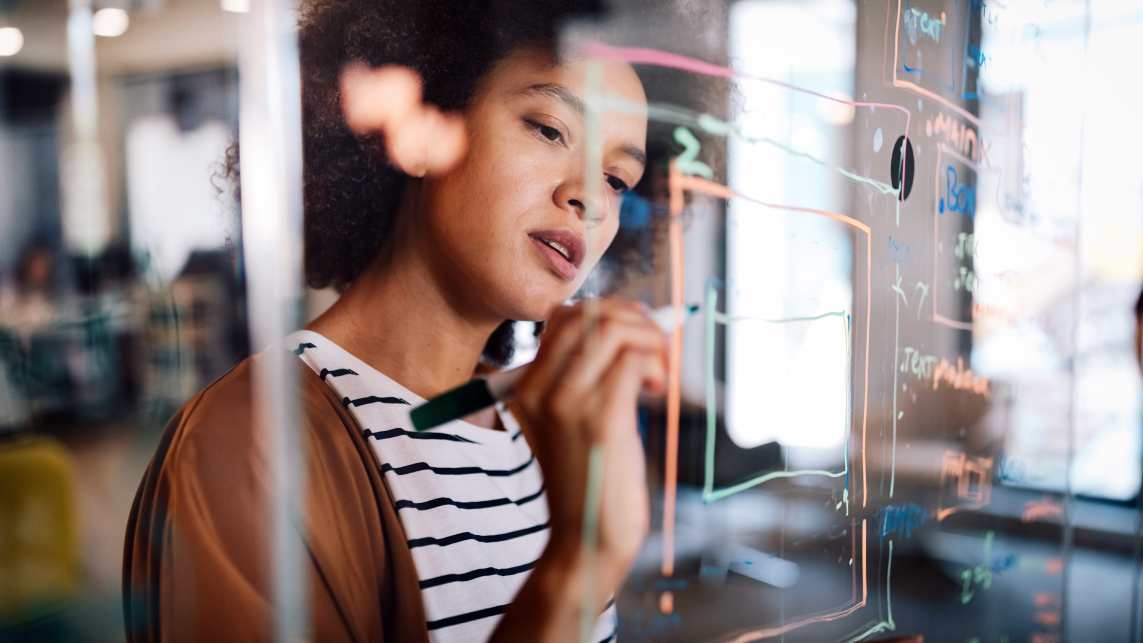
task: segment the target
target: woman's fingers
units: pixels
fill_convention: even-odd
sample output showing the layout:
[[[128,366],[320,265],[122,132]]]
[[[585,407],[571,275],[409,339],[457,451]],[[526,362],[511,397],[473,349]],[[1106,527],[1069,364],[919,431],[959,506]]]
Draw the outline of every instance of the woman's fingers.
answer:
[[[563,430],[578,434],[589,442],[597,440],[601,405],[599,396],[604,393],[610,398],[615,395],[614,387],[603,382],[623,352],[631,353],[624,360],[624,368],[634,374],[634,389],[622,393],[633,414],[640,386],[646,383],[653,394],[663,387],[666,358],[666,336],[647,316],[645,307],[631,302],[602,300],[594,304],[599,314],[592,321],[589,316],[595,311],[585,311],[582,305],[560,309],[550,319],[537,357],[517,385],[512,408],[521,421],[526,438],[536,451],[545,436],[535,436],[530,424],[560,426]],[[587,342],[586,331],[595,326],[595,340]]]
[[[592,350],[586,350],[581,358],[573,361],[565,376],[568,386],[583,390],[593,389],[605,373],[624,352],[634,351],[641,354],[645,359],[654,359],[665,350],[665,336],[657,326],[645,318],[639,321],[617,320],[611,319],[601,320],[598,338]],[[639,362],[640,380],[644,369],[644,362]]]
[[[595,390],[598,404],[593,406],[600,415],[608,416],[614,413],[635,413],[638,393],[641,387],[644,364],[647,359],[647,354],[639,349],[628,347],[620,350],[614,359],[610,361]]]
[[[662,333],[648,318],[644,307],[637,303],[615,300],[598,300],[594,304],[597,313],[595,324],[596,343],[589,356],[585,351],[587,335],[592,323],[588,316],[592,314],[584,304],[559,309],[549,320],[537,358],[529,368],[528,379],[539,388],[547,388],[544,384],[568,383],[568,375],[574,364],[586,358],[594,360],[602,354],[608,355],[604,363],[614,358],[619,337],[610,337],[612,330],[626,326],[646,329],[652,332]],[[602,368],[597,366],[591,370],[591,375],[597,377]]]
[[[647,529],[647,496],[644,454],[635,419],[635,398],[641,386],[646,356],[636,351],[624,350],[611,365],[600,382],[598,412],[607,421],[599,427],[600,437],[606,448],[605,470],[602,483],[604,487],[600,518],[600,544],[621,560],[629,560],[635,556],[645,537]]]
[[[646,361],[644,370],[643,391],[654,396],[658,396],[662,395],[666,392],[668,369],[668,356],[665,348],[661,353]]]
[[[666,335],[648,318],[645,308],[631,302],[604,301],[558,310],[549,321],[538,356],[522,378],[510,406],[544,470],[547,483],[553,542],[561,539],[576,542],[581,536],[590,457],[593,446],[602,445],[606,454],[603,476],[598,483],[603,485],[598,538],[599,554],[619,565],[629,565],[646,534],[648,521],[644,455],[636,418],[638,392],[647,384],[662,386],[666,357]]]
[[[565,368],[581,338],[583,325],[582,314],[574,307],[560,307],[547,322],[536,357],[529,366],[523,379],[517,387],[517,395],[525,388],[546,388],[545,384],[555,379]]]

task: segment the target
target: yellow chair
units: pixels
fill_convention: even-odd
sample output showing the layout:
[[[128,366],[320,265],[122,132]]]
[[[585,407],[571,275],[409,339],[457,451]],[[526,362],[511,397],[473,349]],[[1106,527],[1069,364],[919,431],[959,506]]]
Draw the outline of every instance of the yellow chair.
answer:
[[[48,617],[64,608],[80,587],[80,569],[72,465],[68,454],[57,441],[44,437],[0,437],[0,630]]]

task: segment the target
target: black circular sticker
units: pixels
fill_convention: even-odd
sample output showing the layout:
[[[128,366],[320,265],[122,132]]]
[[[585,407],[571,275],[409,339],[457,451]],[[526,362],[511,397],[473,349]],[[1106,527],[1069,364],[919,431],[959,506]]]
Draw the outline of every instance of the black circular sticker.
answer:
[[[893,188],[901,190],[899,199],[903,201],[908,198],[913,184],[914,174],[914,155],[911,144],[904,136],[900,136],[894,145],[891,161],[891,183]],[[905,164],[903,178],[901,168],[902,147],[905,147]]]

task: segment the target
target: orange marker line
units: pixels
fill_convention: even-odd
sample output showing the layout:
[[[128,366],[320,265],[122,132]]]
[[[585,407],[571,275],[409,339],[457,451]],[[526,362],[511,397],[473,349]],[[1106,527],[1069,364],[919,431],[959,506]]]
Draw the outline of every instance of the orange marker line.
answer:
[[[863,607],[867,604],[867,575],[866,570],[868,534],[866,529],[867,525],[864,518],[862,524],[863,539],[861,560],[863,581],[863,593],[861,601],[846,609],[831,613],[822,614],[799,621],[788,623],[778,627],[756,630],[742,634],[727,643],[748,643],[762,639],[777,636],[812,623],[832,621],[849,615]]]
[[[782,626],[748,632],[726,642],[728,643],[747,643],[777,636],[812,623],[832,621],[849,615],[865,606],[864,601],[847,609],[839,612],[827,614],[796,622],[789,623]]]
[[[972,322],[959,322],[948,318],[942,315],[936,314],[934,312],[933,321],[950,327],[955,329],[972,331],[974,327]]]
[[[682,189],[702,192],[725,199],[736,197],[761,205],[772,208],[812,213],[821,215],[841,221],[853,226],[867,233],[871,232],[870,227],[853,218],[844,215],[816,209],[767,203],[741,194],[726,186],[696,176],[680,175],[678,181]]]
[[[827,613],[782,625],[778,627],[756,630],[742,634],[726,643],[748,643],[766,638],[777,636],[812,623],[832,621],[850,615],[867,604],[867,573],[866,569],[867,551],[867,545],[866,520],[862,519],[862,526],[863,539],[861,560],[863,583],[863,593],[862,600],[848,608],[831,613]]]
[[[670,341],[668,372],[667,416],[663,535],[664,541],[662,572],[664,576],[672,576],[674,569],[674,536],[677,484],[678,443],[681,389],[682,324],[684,300],[682,227],[680,218],[684,205],[682,176],[672,160],[669,171],[670,201],[669,245],[671,290],[671,302],[675,312],[675,322]]]
[[[866,563],[867,559],[868,539],[867,526],[866,519],[863,519],[862,524],[863,541],[862,546],[862,566],[863,570],[862,595],[862,600],[860,605],[864,605],[866,603],[868,591],[867,586],[868,577]]]

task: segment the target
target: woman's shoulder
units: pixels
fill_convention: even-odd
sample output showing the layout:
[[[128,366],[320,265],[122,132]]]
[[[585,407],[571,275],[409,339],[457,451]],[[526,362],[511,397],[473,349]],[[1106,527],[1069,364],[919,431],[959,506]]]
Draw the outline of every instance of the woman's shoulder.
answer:
[[[136,610],[128,601],[128,619],[141,618],[140,631],[157,630],[160,607],[167,622],[194,627],[200,634],[231,626],[244,627],[250,614],[269,609],[269,559],[263,555],[272,541],[273,477],[269,468],[273,460],[266,433],[255,424],[256,371],[266,357],[265,352],[245,360],[187,402],[169,422],[137,494],[127,529],[124,564],[125,593],[142,601]],[[286,363],[299,366],[291,391],[297,403],[306,467],[305,537],[312,578],[322,578],[321,591],[314,590],[314,627],[329,640],[385,640],[382,628],[414,633],[398,640],[428,640],[416,634],[424,628],[415,572],[399,523],[367,444],[336,396],[302,361],[289,354]],[[229,619],[224,615],[244,611],[248,616]]]
[[[202,465],[210,470],[201,472],[216,475],[236,467],[245,469],[256,468],[268,461],[268,445],[265,432],[258,430],[255,422],[256,372],[269,358],[264,352],[247,358],[186,402],[172,418],[166,429],[164,439],[168,444],[164,465],[179,467]],[[353,421],[336,396],[303,362],[289,354],[285,365],[294,375],[286,402],[295,406],[290,415],[299,420],[310,436],[308,450],[332,445],[353,451]]]

